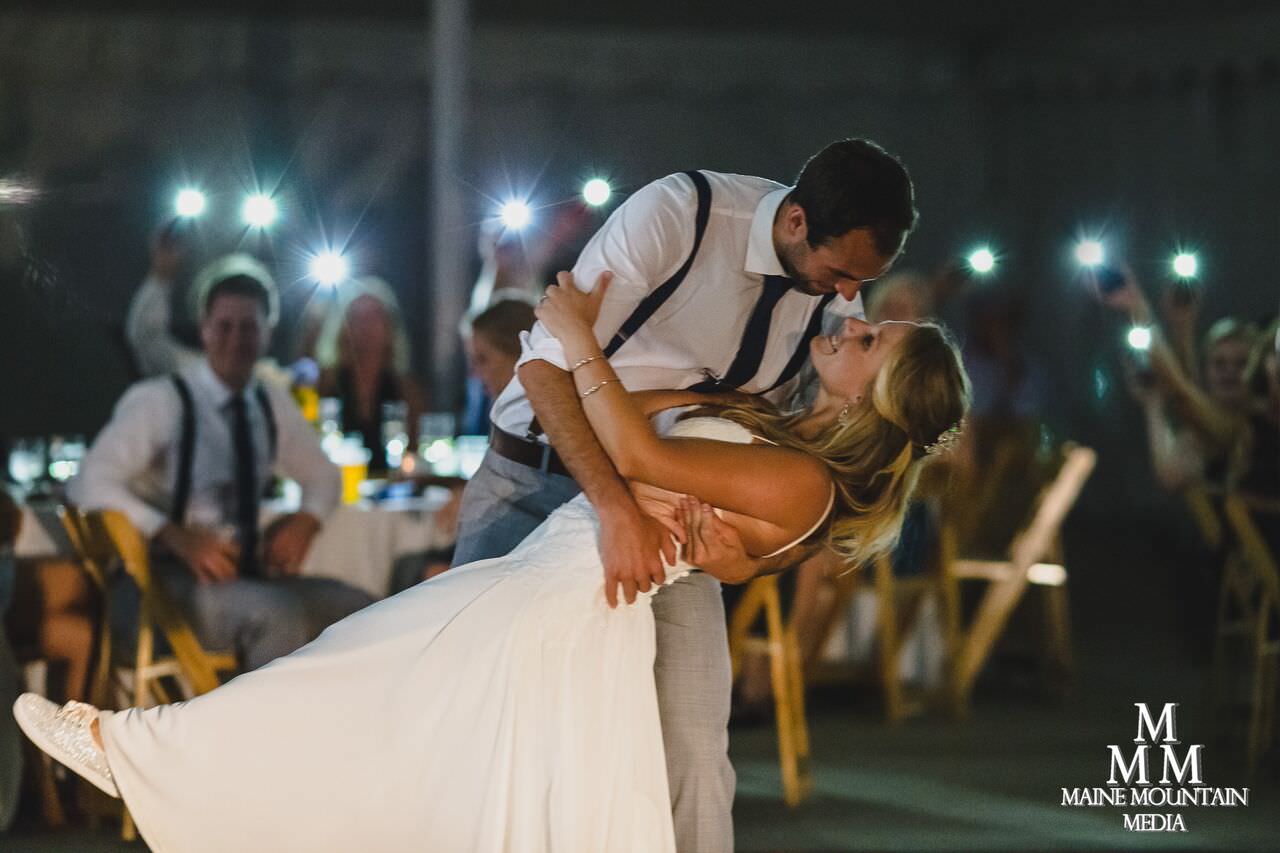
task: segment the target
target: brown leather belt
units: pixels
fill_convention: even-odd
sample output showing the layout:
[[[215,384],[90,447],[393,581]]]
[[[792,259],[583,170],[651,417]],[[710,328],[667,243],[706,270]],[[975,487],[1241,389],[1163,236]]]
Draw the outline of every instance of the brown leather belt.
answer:
[[[548,444],[519,437],[501,430],[495,426],[491,426],[490,441],[490,448],[499,455],[507,459],[542,472],[570,477],[568,470],[554,449]]]

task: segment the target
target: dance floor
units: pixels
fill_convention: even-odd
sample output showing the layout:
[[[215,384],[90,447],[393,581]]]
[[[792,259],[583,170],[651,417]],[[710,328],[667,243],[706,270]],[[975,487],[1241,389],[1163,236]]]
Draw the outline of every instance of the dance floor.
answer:
[[[1012,663],[997,664],[980,683],[970,719],[956,724],[940,714],[925,714],[892,729],[881,722],[877,696],[866,688],[826,687],[810,697],[816,791],[794,812],[781,803],[772,726],[734,726],[732,753],[739,780],[736,816],[738,851],[747,851],[1160,849],[1275,850],[1280,838],[1280,778],[1274,763],[1248,781],[1233,747],[1208,736],[1203,703],[1206,665],[1190,652],[1192,629],[1176,620],[1173,598],[1178,594],[1166,556],[1154,548],[1162,538],[1128,527],[1123,540],[1108,519],[1074,519],[1068,531],[1073,617],[1079,667],[1078,690],[1063,702],[1038,696],[1028,670]],[[1106,786],[1109,769],[1108,744],[1132,745],[1136,728],[1133,702],[1179,702],[1178,732],[1183,744],[1203,743],[1204,786],[1251,788],[1246,808],[1149,809],[1184,815],[1186,833],[1125,831],[1121,807],[1063,808],[1061,788]],[[50,833],[28,829],[0,843],[5,851],[140,851],[143,845],[123,845],[109,831]]]

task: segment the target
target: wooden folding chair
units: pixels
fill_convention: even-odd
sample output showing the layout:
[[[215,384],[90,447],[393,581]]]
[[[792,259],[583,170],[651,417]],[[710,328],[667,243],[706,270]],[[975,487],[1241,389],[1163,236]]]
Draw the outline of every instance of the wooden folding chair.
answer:
[[[178,698],[165,687],[165,679],[176,681],[181,698],[190,698],[211,691],[220,684],[218,672],[233,672],[237,667],[236,655],[229,653],[212,653],[204,649],[174,602],[152,578],[147,541],[126,516],[116,511],[84,512],[65,506],[59,516],[82,566],[94,583],[107,592],[110,565],[118,559],[140,591],[137,647],[132,661],[112,659],[109,623],[104,619],[102,644],[92,681],[94,691],[105,701],[114,661],[119,686],[114,707],[144,707],[171,702]],[[173,651],[169,656],[157,656],[155,649],[157,629]],[[132,821],[126,809],[121,834],[128,841],[137,837]]]
[[[1203,484],[1192,484],[1181,490],[1181,497],[1207,548],[1215,552],[1222,546],[1224,539],[1224,526],[1221,514],[1215,505],[1213,493]]]
[[[1062,563],[1059,536],[1062,524],[1096,464],[1096,453],[1087,447],[1067,446],[1062,464],[1055,478],[1039,493],[1029,524],[1015,535],[1007,560],[966,559],[956,555],[954,533],[943,527],[944,568],[955,581],[979,580],[988,584],[977,609],[968,626],[961,631],[952,667],[952,705],[957,716],[965,714],[975,681],[1029,584],[1044,590],[1046,655],[1065,675],[1072,669],[1066,589],[1067,572]]]
[[[913,710],[904,695],[901,670],[902,646],[923,616],[926,603],[932,600],[937,608],[942,631],[943,654],[950,669],[956,651],[958,624],[958,605],[954,583],[943,573],[941,561],[933,557],[920,573],[905,577],[898,577],[894,571],[892,557],[885,555],[876,560],[873,569],[877,600],[876,617],[876,649],[878,674],[884,702],[886,721],[896,726]],[[921,697],[915,705],[943,698],[940,694],[932,697]]]
[[[1229,495],[1224,502],[1224,514],[1235,541],[1224,565],[1211,680],[1212,708],[1216,709],[1226,676],[1227,645],[1233,640],[1243,640],[1249,666],[1245,674],[1248,693],[1247,759],[1249,772],[1254,772],[1261,757],[1271,748],[1274,738],[1278,667],[1280,660],[1280,638],[1274,629],[1280,616],[1280,572],[1275,558],[1255,524],[1252,507],[1240,495]]]
[[[802,669],[793,625],[784,622],[776,574],[751,580],[730,620],[729,641],[734,678],[740,673],[744,654],[758,650],[768,655],[775,706],[780,764],[785,803],[792,807],[799,805],[812,789],[812,779],[809,764],[810,745],[805,711]],[[764,637],[751,636],[750,632],[762,615],[765,631]]]
[[[86,533],[82,515],[77,509],[61,504],[57,510],[58,517],[71,545],[77,563],[90,582],[99,602],[96,622],[97,632],[93,665],[88,686],[89,703],[101,708],[112,707],[111,680],[113,657],[111,626],[109,615],[109,581],[112,564],[117,558],[113,545],[104,538],[91,542]]]
[[[958,620],[954,586],[942,571],[936,547],[923,548],[924,565],[908,576],[898,576],[894,570],[894,556],[887,555],[866,566],[853,567],[835,558],[827,565],[827,590],[810,615],[807,630],[799,625],[805,678],[807,684],[848,679],[877,681],[881,688],[886,720],[895,725],[910,715],[919,703],[910,702],[904,694],[900,663],[904,644],[922,618],[926,604],[932,599],[939,610],[944,658],[949,662],[954,651]],[[820,658],[835,630],[847,620],[854,597],[866,583],[873,583],[876,601],[874,658],[870,666],[823,662]],[[931,516],[936,516],[936,505],[945,491],[948,478],[935,470],[926,475],[918,485],[912,500],[928,504]]]

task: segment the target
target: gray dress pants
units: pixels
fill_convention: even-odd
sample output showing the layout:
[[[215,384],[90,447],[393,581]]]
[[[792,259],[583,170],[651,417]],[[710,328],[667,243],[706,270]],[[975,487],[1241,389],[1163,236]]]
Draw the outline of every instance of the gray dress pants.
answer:
[[[248,672],[303,647],[327,627],[373,602],[372,598],[362,590],[333,579],[306,577],[270,579],[239,579],[223,583],[199,584],[189,568],[169,556],[152,560],[153,575],[185,615],[202,646],[211,651],[234,650],[243,670]],[[122,571],[112,586],[112,622],[121,636],[116,639],[127,648],[135,647],[139,594],[137,588]]]
[[[657,647],[654,672],[667,764],[677,847],[681,853],[727,853],[733,849],[732,804],[736,779],[728,754],[728,722],[730,706],[731,676],[724,609],[718,580],[696,571],[653,597]],[[489,452],[463,494],[454,566],[508,554],[554,510],[579,492],[576,483],[567,477],[542,473]]]

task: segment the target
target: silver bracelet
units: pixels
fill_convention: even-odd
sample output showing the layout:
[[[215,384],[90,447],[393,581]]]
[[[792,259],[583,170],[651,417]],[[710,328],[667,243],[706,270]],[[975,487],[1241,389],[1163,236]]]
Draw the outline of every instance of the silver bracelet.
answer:
[[[620,382],[618,379],[605,379],[581,392],[580,398],[584,399],[590,396],[608,384]]]
[[[573,364],[570,370],[571,373],[584,366],[594,361],[604,359],[604,355],[595,355],[580,360]]]

